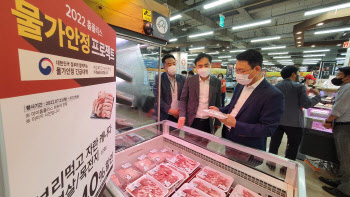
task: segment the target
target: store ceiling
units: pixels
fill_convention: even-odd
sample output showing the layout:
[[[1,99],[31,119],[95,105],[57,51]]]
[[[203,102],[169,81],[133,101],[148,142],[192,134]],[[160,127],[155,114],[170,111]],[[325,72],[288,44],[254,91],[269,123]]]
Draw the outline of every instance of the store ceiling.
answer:
[[[276,57],[281,55],[269,55],[267,53],[288,52],[288,54],[282,56],[292,56],[286,60],[291,60],[297,65],[311,65],[320,59],[334,61],[337,57],[340,64],[343,62],[340,58],[345,58],[344,54],[346,51],[339,44],[350,38],[350,31],[344,31],[335,33],[323,34],[314,34],[316,31],[350,27],[350,20],[348,19],[331,22],[308,30],[304,32],[304,42],[312,42],[319,43],[322,41],[334,41],[332,45],[328,46],[300,47],[295,46],[293,31],[294,24],[295,25],[325,13],[304,16],[306,11],[321,9],[346,3],[350,3],[348,0],[250,0],[233,0],[218,6],[208,9],[204,9],[204,5],[217,1],[201,0],[155,0],[162,4],[166,3],[170,9],[173,17],[181,13],[181,18],[171,21],[171,38],[176,38],[178,41],[171,42],[165,47],[165,51],[188,51],[189,53],[208,52],[220,52],[214,58],[223,62],[234,63],[235,53],[229,52],[234,50],[255,49],[260,50],[263,54],[265,60],[272,64],[279,65],[288,65],[281,60],[287,59]],[[309,58],[304,57],[304,51],[322,49],[329,49],[329,51],[314,54],[326,54],[324,56]],[[270,20],[272,21],[266,24],[233,30],[232,27],[265,21]],[[258,42],[251,42],[251,40],[256,39],[270,38],[271,37],[281,37],[280,39]],[[225,22],[224,27],[219,27],[219,14],[225,15]],[[213,31],[213,34],[191,38],[189,36],[195,34],[208,32]],[[260,48],[270,47],[275,46],[286,46],[284,49],[264,50]],[[189,51],[189,48],[206,47],[203,49]],[[310,64],[305,63],[306,59],[316,59]],[[218,56],[232,56],[227,58],[218,58]]]

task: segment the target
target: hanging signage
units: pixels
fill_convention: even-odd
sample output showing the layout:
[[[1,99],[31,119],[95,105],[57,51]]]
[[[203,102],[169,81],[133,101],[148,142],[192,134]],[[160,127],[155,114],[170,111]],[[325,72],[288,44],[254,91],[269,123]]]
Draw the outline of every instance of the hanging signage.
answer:
[[[222,27],[224,27],[224,24],[225,16],[221,14],[219,15],[220,19],[219,26]]]
[[[153,36],[164,40],[169,41],[170,37],[170,20],[169,18],[162,15],[156,12],[153,12],[153,27],[154,25],[153,32]]]
[[[320,72],[319,77],[321,79],[329,79],[329,76],[334,74],[334,70],[336,65],[336,62],[332,61],[329,62],[323,61],[321,63],[319,74]]]
[[[349,48],[350,46],[349,41],[343,43],[343,48]]]
[[[0,196],[66,196],[73,197],[98,196],[114,168],[114,140],[115,120],[114,99],[116,92],[115,75],[116,57],[116,32],[111,28],[81,0],[71,1],[67,0],[55,1],[25,0],[11,0],[2,2],[0,14],[1,25],[6,28],[2,31],[1,42],[3,46],[0,55],[2,60],[0,76],[0,151],[1,170],[0,177],[0,182],[5,183],[5,187],[0,192]]]

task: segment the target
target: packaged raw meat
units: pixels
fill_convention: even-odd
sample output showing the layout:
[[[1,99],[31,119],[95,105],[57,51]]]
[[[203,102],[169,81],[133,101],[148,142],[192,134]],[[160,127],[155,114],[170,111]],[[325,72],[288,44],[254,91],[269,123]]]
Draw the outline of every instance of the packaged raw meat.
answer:
[[[120,179],[116,174],[112,174],[111,176],[111,180],[114,184],[120,188],[124,187],[123,186],[123,183]]]
[[[199,178],[206,181],[207,182],[224,191],[225,192],[227,192],[231,186],[234,181],[235,180],[231,177],[226,175],[207,166],[206,165],[196,176]]]
[[[174,158],[175,155],[171,153],[171,152],[166,149],[162,149],[161,151],[163,154],[163,158],[164,156],[165,160],[169,161],[170,159]]]
[[[180,154],[168,161],[173,164],[177,167],[185,171],[190,174],[200,165],[200,163],[193,160],[181,154]]]
[[[137,168],[143,172],[146,172],[151,169],[155,167],[155,163],[148,158],[147,157],[146,155],[140,155],[142,156],[138,157],[138,161],[133,164],[137,167]]]
[[[100,91],[98,94],[98,98],[93,102],[93,117],[103,118],[107,118],[110,119],[111,117],[112,110],[114,101],[113,103],[114,98],[112,94]]]
[[[117,151],[125,148],[131,146],[131,144],[121,136],[117,137],[115,139],[115,150]]]
[[[129,163],[125,163],[127,164],[123,164],[119,170],[117,170],[116,174],[120,177],[121,181],[125,182],[126,184],[130,183],[134,181],[143,175],[142,174],[142,173],[134,167]]]
[[[148,172],[148,174],[158,181],[160,183],[166,188],[169,189],[173,187],[173,186],[184,178],[183,175],[182,175],[168,166],[164,164],[160,164]]]
[[[183,179],[184,182],[189,176],[189,174],[183,170],[180,169],[176,167],[172,164],[168,163],[170,164],[165,164],[168,166],[174,170],[175,170],[185,177]],[[180,183],[182,183],[181,180]]]
[[[194,178],[189,184],[194,187],[202,191],[208,195],[212,197],[224,197],[226,196],[224,192],[221,190],[217,188],[203,180],[198,178]]]
[[[135,144],[145,140],[144,138],[134,133],[130,133],[125,136],[128,138]]]
[[[126,190],[131,196],[136,197],[164,197],[168,192],[169,191],[151,177],[149,175],[145,175],[140,178],[127,186],[126,189]]]
[[[187,183],[186,183],[172,196],[175,197],[210,197],[207,194],[196,188]]]
[[[231,197],[261,197],[260,195],[246,188],[241,185],[237,184],[230,196]]]
[[[162,152],[161,152],[156,149],[154,149],[150,151],[147,155],[147,157],[151,159],[153,161],[157,163],[162,163],[165,159],[165,158]]]
[[[203,113],[208,116],[213,117],[220,119],[227,119],[227,115],[219,111],[218,111],[211,109],[205,109],[207,110],[202,110]]]

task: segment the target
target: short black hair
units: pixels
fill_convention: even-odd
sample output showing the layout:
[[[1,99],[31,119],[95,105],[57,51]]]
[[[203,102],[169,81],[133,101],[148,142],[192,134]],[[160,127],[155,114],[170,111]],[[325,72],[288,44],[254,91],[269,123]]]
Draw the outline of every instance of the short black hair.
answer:
[[[189,71],[188,74],[189,75],[194,75],[194,72],[193,71]]]
[[[243,60],[248,61],[248,63],[251,67],[252,68],[256,68],[254,67],[258,66],[262,67],[263,59],[263,57],[259,51],[253,49],[249,49],[241,53],[237,54],[236,59],[239,60]]]
[[[181,74],[187,74],[187,71],[183,70],[182,72],[181,70]]]
[[[201,54],[198,54],[194,61],[195,66],[197,62],[203,58],[208,58],[208,59],[211,64],[212,60],[212,58],[209,54],[203,53],[199,53]]]
[[[345,76],[345,77],[349,75],[350,75],[350,67],[341,67],[337,69],[339,70],[337,71],[343,72]]]
[[[221,72],[220,74],[219,72],[218,77],[221,75],[223,78],[223,74]]]
[[[286,79],[292,76],[293,73],[298,74],[296,73],[300,70],[296,67],[294,66],[287,66],[283,68],[281,72],[281,75],[283,79]]]
[[[167,54],[163,56],[162,61],[163,65],[165,63],[166,59],[171,58],[173,58],[175,61],[175,57],[171,54]]]

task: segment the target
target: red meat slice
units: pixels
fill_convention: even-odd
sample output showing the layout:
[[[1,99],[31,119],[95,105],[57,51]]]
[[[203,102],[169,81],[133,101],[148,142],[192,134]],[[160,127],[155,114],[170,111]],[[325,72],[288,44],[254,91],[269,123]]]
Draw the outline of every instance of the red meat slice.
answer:
[[[217,187],[221,189],[223,189],[222,186],[223,186],[228,189],[230,182],[227,178],[223,177],[217,172],[208,169],[204,169],[204,173],[205,172],[208,174],[205,177],[205,181],[206,181]]]
[[[158,152],[153,152],[155,153],[150,152],[147,156],[152,160],[158,162],[163,162],[165,158],[163,154],[164,153]]]
[[[163,185],[166,187],[169,187],[178,181],[179,179],[174,173],[173,175],[173,171],[169,168],[163,165],[159,165],[161,166],[158,166],[158,170],[154,175],[153,173],[153,177]]]
[[[132,190],[132,194],[136,197],[161,197],[163,193],[161,189],[153,182],[150,180],[146,178],[144,178],[140,180],[140,186],[133,191]]]
[[[196,162],[188,158],[186,158],[182,155],[178,155],[177,157],[177,161],[174,164],[178,167],[182,169],[189,169],[191,172],[196,168],[197,164]]]
[[[98,94],[98,98],[96,99],[95,100],[93,104],[93,112],[97,117],[110,118],[113,107],[113,97],[111,94],[100,91]]]
[[[221,197],[220,193],[217,191],[213,189],[208,187],[203,183],[199,181],[194,181],[195,184],[197,184],[196,188],[202,191],[212,197]]]
[[[150,170],[153,164],[152,161],[147,158],[144,159],[136,162],[135,163],[134,165],[139,169],[142,171],[146,171]]]
[[[117,171],[117,174],[128,182],[132,182],[142,176],[142,175],[143,174],[138,171],[131,167],[126,169],[121,169]]]
[[[186,195],[186,197],[201,197],[204,195],[202,195],[197,191],[193,189],[184,189],[183,191]]]
[[[243,197],[254,197],[254,195],[249,192],[250,191],[244,190],[243,191]]]

